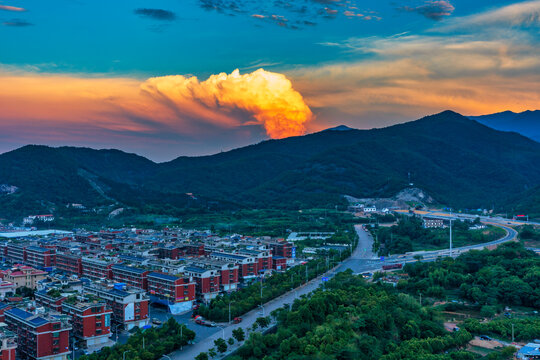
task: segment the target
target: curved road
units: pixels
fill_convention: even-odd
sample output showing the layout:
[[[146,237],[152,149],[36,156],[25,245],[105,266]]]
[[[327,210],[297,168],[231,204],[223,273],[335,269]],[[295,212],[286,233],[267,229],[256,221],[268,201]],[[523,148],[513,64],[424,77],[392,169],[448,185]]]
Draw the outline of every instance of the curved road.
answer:
[[[403,263],[417,261],[414,256],[420,254],[424,257],[421,261],[433,261],[439,257],[449,255],[448,249],[410,253],[402,255],[393,255],[382,261],[372,251],[373,240],[370,234],[359,225],[354,225],[360,241],[351,256],[326,273],[291,291],[263,305],[265,317],[274,310],[292,303],[297,297],[308,294],[323,284],[322,278],[331,278],[338,272],[350,269],[355,273],[380,271],[385,263]],[[214,347],[214,340],[222,337],[226,340],[232,336],[232,331],[240,327],[245,330],[253,325],[258,317],[263,316],[261,309],[256,309],[244,314],[242,323],[230,325],[225,324],[215,333],[203,339],[196,339],[196,343],[186,346],[182,351],[178,350],[168,355],[174,360],[193,359],[201,352],[205,352]],[[496,223],[489,223],[507,230],[506,235],[500,239],[486,243],[461,247],[453,249],[452,256],[457,256],[462,253],[474,249],[480,249],[514,240],[518,234],[515,230],[507,226]],[[238,344],[234,344],[233,349],[237,348]]]

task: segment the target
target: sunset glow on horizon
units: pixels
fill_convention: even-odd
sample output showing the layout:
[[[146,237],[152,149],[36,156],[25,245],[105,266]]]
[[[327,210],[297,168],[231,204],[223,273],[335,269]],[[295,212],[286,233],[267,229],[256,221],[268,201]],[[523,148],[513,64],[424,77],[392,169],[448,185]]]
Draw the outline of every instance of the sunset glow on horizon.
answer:
[[[369,2],[364,7],[339,1],[329,7],[323,17],[313,1],[313,9],[300,14],[285,9],[266,7],[240,2],[248,16],[225,17],[219,12],[208,11],[196,1],[178,9],[175,3],[164,1],[162,10],[139,6],[113,5],[99,20],[114,27],[116,36],[130,35],[123,40],[108,37],[105,31],[88,20],[97,7],[87,4],[72,4],[55,14],[35,0],[0,5],[2,29],[6,34],[0,61],[0,153],[30,143],[57,145],[80,144],[93,147],[116,147],[162,160],[182,155],[207,154],[250,144],[269,138],[296,136],[341,124],[356,128],[384,127],[448,109],[467,115],[479,115],[509,110],[517,112],[538,109],[540,102],[539,1],[486,1],[470,4],[460,1],[410,1],[399,6]],[[30,41],[32,36],[53,35],[60,25],[72,27],[74,33],[53,42],[47,37]],[[96,30],[96,37],[88,37],[74,21]],[[193,14],[199,21],[182,18],[180,14]],[[153,51],[137,51],[140,43]],[[197,36],[184,36],[188,28]],[[61,61],[55,57],[66,49]],[[28,43],[33,52],[19,44]]]

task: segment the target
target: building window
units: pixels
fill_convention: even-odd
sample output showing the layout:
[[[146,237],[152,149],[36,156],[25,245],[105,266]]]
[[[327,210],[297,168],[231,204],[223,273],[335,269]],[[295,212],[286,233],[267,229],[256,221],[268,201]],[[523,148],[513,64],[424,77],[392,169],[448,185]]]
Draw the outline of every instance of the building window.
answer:
[[[60,336],[60,332],[53,332],[53,338],[58,338]]]

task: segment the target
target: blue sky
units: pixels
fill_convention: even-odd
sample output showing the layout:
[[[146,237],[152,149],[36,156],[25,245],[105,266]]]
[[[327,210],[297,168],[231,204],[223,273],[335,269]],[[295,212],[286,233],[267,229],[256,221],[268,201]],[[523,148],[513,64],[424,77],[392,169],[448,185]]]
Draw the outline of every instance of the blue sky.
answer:
[[[237,68],[250,68],[259,63],[270,69],[281,69],[356,58],[335,49],[324,48],[320,43],[341,41],[353,37],[389,36],[403,32],[420,33],[432,27],[435,21],[416,12],[402,10],[407,6],[411,8],[423,5],[424,1],[358,1],[355,10],[365,16],[351,19],[342,14],[347,9],[330,1],[292,1],[295,7],[308,6],[309,14],[297,14],[282,7],[262,6],[266,1],[238,1],[239,11],[221,12],[202,8],[203,2],[198,0],[152,1],[40,1],[5,0],[0,3],[25,8],[26,12],[0,12],[2,22],[18,19],[33,24],[29,26],[1,26],[2,44],[1,60],[3,64],[18,65],[34,65],[47,71],[118,74],[139,74],[144,77],[174,74],[192,74],[205,77],[213,73],[229,72]],[[496,0],[454,1],[452,14],[441,19],[472,14],[513,2]],[[134,14],[136,9],[161,9],[174,13],[174,20]],[[284,15],[292,26],[282,27],[272,21],[251,17],[258,13]],[[339,11],[332,20],[312,13],[328,7]],[[303,25],[302,21],[310,21],[317,25]],[[362,20],[367,16],[372,16],[372,20]],[[290,28],[298,25],[298,30]]]
[[[6,110],[0,116],[0,152],[31,142],[55,145],[81,145],[97,147],[117,147],[163,160],[183,154],[204,154],[249,144],[270,137],[280,137],[314,131],[341,123],[358,128],[380,127],[413,119],[449,108],[463,113],[476,115],[506,110],[521,111],[538,107],[539,47],[539,23],[540,1],[460,0],[349,1],[345,0],[285,0],[267,1],[245,0],[107,1],[64,0],[50,1],[0,0],[0,80],[11,86],[0,90],[0,105]],[[275,124],[271,118],[280,116],[293,107],[297,114],[286,114]],[[205,81],[220,72],[230,76]],[[270,96],[274,108],[262,103]],[[92,134],[97,140],[90,141],[82,133]],[[235,69],[241,70],[238,77],[231,75]],[[260,103],[245,102],[247,96]],[[288,97],[282,102],[276,94]]]

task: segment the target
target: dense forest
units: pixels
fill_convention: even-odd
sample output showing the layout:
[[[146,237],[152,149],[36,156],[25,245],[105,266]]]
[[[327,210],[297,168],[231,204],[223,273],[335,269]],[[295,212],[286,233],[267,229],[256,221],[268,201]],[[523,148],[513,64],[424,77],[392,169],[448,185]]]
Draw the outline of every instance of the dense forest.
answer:
[[[280,208],[294,210],[317,207],[330,208],[346,203],[341,195],[360,197],[390,197],[409,185],[409,172],[415,185],[424,190],[440,203],[463,208],[494,208],[534,213],[537,203],[529,200],[537,198],[540,179],[540,144],[518,134],[498,132],[449,110],[423,119],[382,129],[337,131],[328,130],[303,136],[269,141],[209,156],[181,157],[167,163],[155,163],[143,157],[114,150],[101,150],[67,147],[28,146],[0,155],[0,185],[18,188],[14,193],[0,192],[0,217],[13,219],[34,213],[54,211],[72,203],[83,204],[87,209],[107,205],[129,207],[142,214],[153,213],[177,216],[194,209]]]
[[[492,251],[486,250],[473,250],[461,255],[456,260],[447,258],[433,262],[420,262],[410,263],[405,266],[403,271],[408,274],[409,278],[398,283],[398,288],[414,294],[422,293],[428,296],[444,298],[446,294],[456,292],[464,299],[483,306],[486,313],[502,310],[506,306],[525,306],[540,309],[540,257],[532,251],[526,250],[520,243],[507,243]]]
[[[432,359],[443,360],[474,359],[473,355],[461,349],[473,337],[465,330],[452,333],[445,331],[435,311],[420,306],[416,299],[384,285],[369,285],[360,277],[354,276],[349,272],[338,273],[328,284],[326,291],[320,289],[314,292],[310,298],[302,298],[295,301],[290,311],[288,306],[275,312],[278,323],[277,332],[268,334],[252,333],[250,337],[231,359],[367,359],[397,360],[402,359]]]

